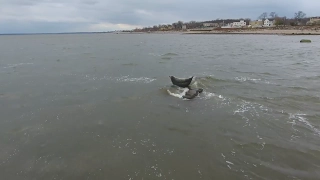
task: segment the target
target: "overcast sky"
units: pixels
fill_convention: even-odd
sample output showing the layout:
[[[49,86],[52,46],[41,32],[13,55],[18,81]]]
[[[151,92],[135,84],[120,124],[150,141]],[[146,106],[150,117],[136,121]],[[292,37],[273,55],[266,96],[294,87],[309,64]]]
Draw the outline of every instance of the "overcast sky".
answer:
[[[320,16],[320,0],[197,0],[101,0],[0,0],[0,33],[41,33],[64,32],[77,32],[104,31],[126,29],[133,29],[137,27],[148,26],[165,23],[170,24],[179,20],[185,21],[198,20],[211,20],[219,18],[250,18],[255,19],[264,12],[270,12],[275,11],[281,16],[293,17],[294,13],[300,10],[304,11],[309,16]]]

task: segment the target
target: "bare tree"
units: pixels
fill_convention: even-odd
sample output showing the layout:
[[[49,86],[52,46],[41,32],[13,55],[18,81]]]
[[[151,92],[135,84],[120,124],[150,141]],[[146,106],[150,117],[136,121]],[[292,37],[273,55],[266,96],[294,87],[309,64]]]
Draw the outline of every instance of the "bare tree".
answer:
[[[275,24],[276,26],[283,25],[285,24],[283,23],[285,23],[283,18],[277,17],[275,17]]]
[[[288,25],[287,24],[287,17],[285,15],[283,18],[284,26]]]
[[[299,21],[300,23],[301,19],[305,18],[306,14],[302,11],[299,11],[295,13],[294,18],[298,21]]]
[[[173,29],[177,29],[177,25],[178,27],[177,23],[172,23],[172,25]]]
[[[266,12],[263,13],[257,18],[262,19],[266,19],[268,17],[268,13]]]
[[[306,15],[304,12],[300,11],[299,11],[295,13],[294,17],[297,19],[301,19],[305,17]]]
[[[277,13],[275,12],[271,12],[269,15],[269,17],[274,18],[278,17]]]
[[[178,21],[177,24],[178,24],[178,28],[181,29],[182,29],[183,23],[182,21]]]
[[[154,31],[158,30],[158,26],[156,25],[154,25],[153,28]]]

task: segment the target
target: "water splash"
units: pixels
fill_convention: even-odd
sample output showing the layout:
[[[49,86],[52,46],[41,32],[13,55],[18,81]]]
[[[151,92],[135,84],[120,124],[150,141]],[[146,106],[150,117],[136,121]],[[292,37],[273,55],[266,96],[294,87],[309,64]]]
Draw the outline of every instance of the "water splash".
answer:
[[[166,91],[171,95],[171,96],[179,98],[183,98],[183,97],[189,89],[187,88],[179,88],[177,92],[178,93],[174,93],[169,90]]]

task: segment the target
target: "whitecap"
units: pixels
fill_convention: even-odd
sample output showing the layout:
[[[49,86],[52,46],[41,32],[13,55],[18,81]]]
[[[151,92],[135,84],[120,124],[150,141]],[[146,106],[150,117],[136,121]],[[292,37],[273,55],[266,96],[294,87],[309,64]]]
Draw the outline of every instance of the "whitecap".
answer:
[[[254,79],[249,77],[245,77],[241,76],[242,77],[236,77],[235,80],[242,82],[248,81],[252,81],[256,82],[257,81],[261,81],[261,79]]]
[[[114,79],[117,81],[124,82],[137,82],[146,83],[150,83],[156,80],[156,79],[145,77],[132,78],[128,76],[124,76],[120,77]]]
[[[232,165],[234,165],[232,162],[228,161],[225,162]]]
[[[8,65],[2,68],[13,68],[19,66],[28,65],[32,65],[35,63],[20,63],[16,64],[6,64]]]
[[[300,113],[295,114],[289,113],[289,118],[291,121],[292,119],[294,123],[292,123],[292,125],[296,125],[297,124],[296,121],[297,121],[302,123],[311,129],[315,134],[320,135],[320,130],[315,127],[315,126],[310,123],[306,117],[302,117],[307,115],[305,114],[298,114]]]
[[[203,99],[207,100],[212,98],[216,96],[216,94],[215,93],[207,92],[203,92],[204,97],[201,99]]]

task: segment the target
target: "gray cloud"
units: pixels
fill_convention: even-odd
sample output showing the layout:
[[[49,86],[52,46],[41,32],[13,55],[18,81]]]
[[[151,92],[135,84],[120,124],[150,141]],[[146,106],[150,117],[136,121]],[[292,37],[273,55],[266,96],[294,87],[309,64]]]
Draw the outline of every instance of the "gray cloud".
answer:
[[[185,21],[196,20],[210,20],[218,18],[250,18],[255,19],[263,12],[269,12],[274,11],[281,15],[292,17],[295,11],[302,10],[309,16],[316,16],[320,5],[320,1],[310,0],[270,0],[266,1],[248,0],[225,0],[221,1],[213,0],[201,0],[197,1],[189,0],[156,0],[152,1],[146,0],[138,0],[134,1],[130,0],[67,0],[0,0],[0,33],[33,32],[59,32],[82,31],[105,31],[117,29],[131,29],[136,27],[175,22],[179,20]]]

